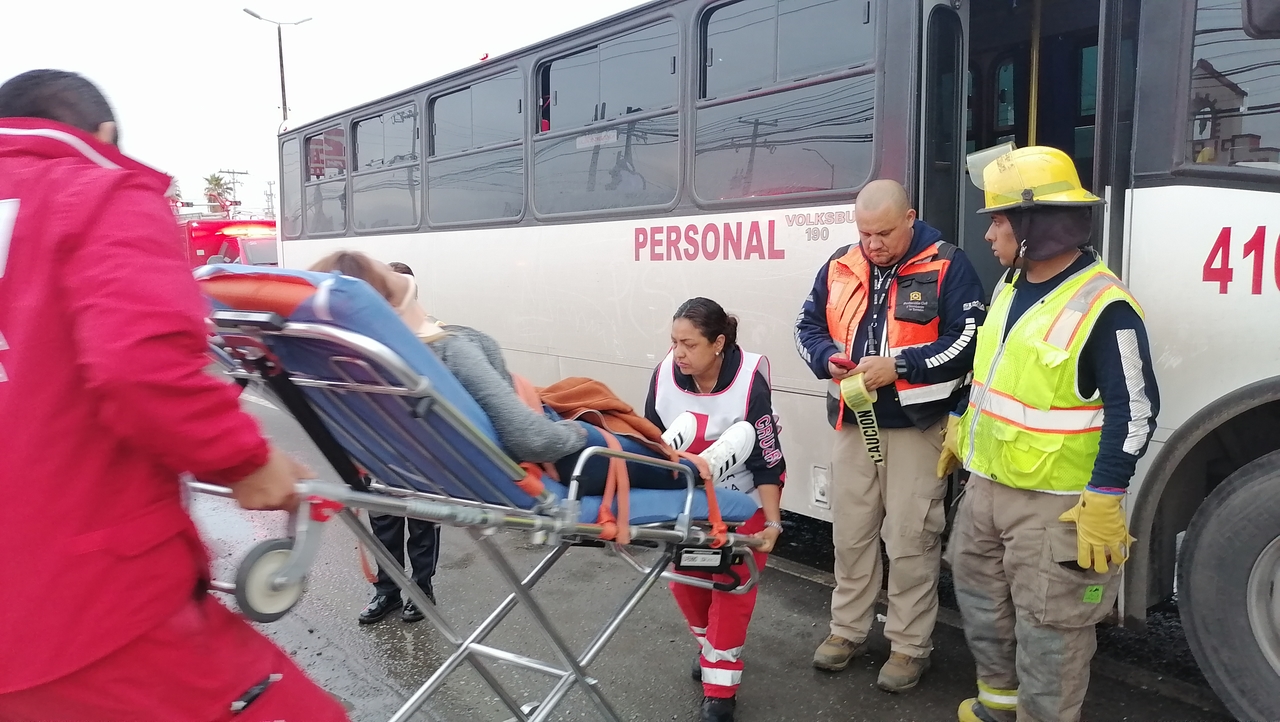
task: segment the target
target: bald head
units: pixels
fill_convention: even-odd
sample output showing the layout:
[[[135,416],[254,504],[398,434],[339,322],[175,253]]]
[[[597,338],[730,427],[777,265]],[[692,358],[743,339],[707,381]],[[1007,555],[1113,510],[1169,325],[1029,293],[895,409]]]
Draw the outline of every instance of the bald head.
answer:
[[[899,182],[889,179],[880,179],[868,183],[856,197],[856,206],[874,213],[885,211],[900,215],[906,214],[911,208],[910,200],[906,190]]]
[[[916,216],[905,189],[898,182],[891,180],[876,180],[866,185],[856,198],[854,212],[862,250],[867,259],[878,266],[890,267],[899,262],[909,249],[913,235],[913,226]]]

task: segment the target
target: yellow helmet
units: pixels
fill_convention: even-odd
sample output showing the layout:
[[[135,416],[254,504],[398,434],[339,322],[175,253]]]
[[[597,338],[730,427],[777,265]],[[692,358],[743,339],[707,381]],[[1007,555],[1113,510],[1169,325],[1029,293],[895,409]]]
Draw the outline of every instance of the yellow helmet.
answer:
[[[978,213],[990,213],[1037,206],[1088,206],[1099,205],[1105,202],[1083,188],[1073,161],[1067,154],[1056,148],[1045,146],[1032,146],[1003,153],[980,169],[973,168],[973,158],[983,153],[971,155],[971,170],[975,184],[985,192],[985,206]]]

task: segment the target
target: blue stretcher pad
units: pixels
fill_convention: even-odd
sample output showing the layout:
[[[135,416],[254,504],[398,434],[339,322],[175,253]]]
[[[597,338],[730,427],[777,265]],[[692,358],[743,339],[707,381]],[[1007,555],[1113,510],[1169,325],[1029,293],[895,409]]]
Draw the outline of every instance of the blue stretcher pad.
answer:
[[[297,286],[311,286],[303,301],[282,316],[287,323],[283,334],[268,334],[262,339],[293,378],[301,381],[302,391],[346,453],[372,476],[386,485],[437,496],[530,511],[536,502],[515,484],[525,473],[505,454],[490,419],[445,366],[401,321],[389,304],[364,281],[335,274],[235,265],[214,265],[198,268],[196,276],[204,281],[237,275],[269,285],[286,284],[298,297]],[[630,522],[635,525],[673,522],[684,509],[685,490],[631,489],[630,494]],[[716,495],[724,521],[741,523],[756,513],[758,503],[742,492],[717,489]],[[215,308],[222,310],[280,312],[265,301],[258,309],[252,300],[237,299],[234,308],[214,298]],[[581,499],[580,523],[595,523],[601,501],[600,496]],[[694,519],[707,519],[706,493],[696,490],[691,511]],[[544,485],[560,500],[567,496],[566,486],[544,478]],[[316,326],[339,330],[337,339],[306,331]],[[412,375],[427,381],[417,389],[410,383]]]

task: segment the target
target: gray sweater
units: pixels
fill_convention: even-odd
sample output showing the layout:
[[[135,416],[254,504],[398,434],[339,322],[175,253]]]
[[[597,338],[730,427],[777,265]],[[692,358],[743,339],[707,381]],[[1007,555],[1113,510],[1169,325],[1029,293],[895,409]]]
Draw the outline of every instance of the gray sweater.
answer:
[[[495,428],[502,446],[517,461],[538,463],[553,462],[583,449],[586,444],[586,431],[575,421],[554,421],[530,409],[516,394],[499,346],[493,338],[470,327],[449,325],[443,327],[449,334],[427,342],[428,346],[471,395],[487,415]]]

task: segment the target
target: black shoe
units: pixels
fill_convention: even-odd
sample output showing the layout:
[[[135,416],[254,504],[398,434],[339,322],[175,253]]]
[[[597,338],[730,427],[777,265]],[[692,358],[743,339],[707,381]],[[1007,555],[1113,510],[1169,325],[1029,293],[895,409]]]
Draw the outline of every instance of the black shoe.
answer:
[[[391,613],[402,606],[402,601],[399,595],[394,596],[378,593],[372,599],[360,614],[358,619],[360,624],[373,624],[379,622]]]
[[[702,680],[701,654],[695,655],[691,669],[691,676],[694,681],[701,682]]]
[[[734,713],[736,706],[736,697],[722,698],[704,697],[700,712],[700,722],[734,722]]]
[[[412,600],[405,602],[400,616],[403,622],[410,623],[421,621],[425,615]],[[431,604],[435,605],[436,603],[433,591],[428,590],[424,592]]]

